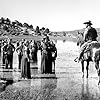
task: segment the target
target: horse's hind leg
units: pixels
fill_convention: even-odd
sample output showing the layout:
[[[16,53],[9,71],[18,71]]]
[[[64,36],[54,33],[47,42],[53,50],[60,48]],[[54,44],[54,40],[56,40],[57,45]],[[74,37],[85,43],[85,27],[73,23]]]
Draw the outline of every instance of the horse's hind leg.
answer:
[[[87,59],[87,63],[86,68],[87,74],[86,78],[88,78],[88,73],[89,65],[89,61]]]
[[[98,86],[100,83],[100,68],[99,70],[99,74],[98,72],[99,79]]]
[[[83,73],[82,77],[83,79],[84,75],[84,61],[81,61],[82,69],[82,75]]]
[[[97,71],[98,77],[99,75],[99,79],[98,86],[100,83],[100,70],[99,65],[99,61],[96,61],[95,63],[95,67]]]
[[[97,71],[99,77],[99,61],[96,61],[95,63],[95,67]]]

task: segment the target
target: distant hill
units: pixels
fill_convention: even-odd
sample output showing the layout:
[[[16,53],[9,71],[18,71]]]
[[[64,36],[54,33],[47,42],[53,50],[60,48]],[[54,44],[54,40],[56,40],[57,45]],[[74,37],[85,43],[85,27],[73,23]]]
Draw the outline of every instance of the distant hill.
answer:
[[[40,37],[46,35],[48,35],[54,39],[58,38],[59,39],[69,40],[73,41],[77,41],[77,36],[78,34],[76,33],[80,32],[84,32],[84,29],[75,30],[71,31],[67,31],[55,32],[50,31],[49,28],[41,27],[41,29],[38,25],[35,29],[33,26],[34,25],[29,25],[29,24],[25,22],[26,23],[22,23],[16,20],[15,21],[11,21],[9,18],[5,18],[1,17],[0,22],[0,35],[1,39],[8,37],[19,38],[21,37],[22,38],[26,37],[27,38]],[[97,31],[100,38],[100,28],[96,28]]]
[[[71,34],[69,35],[77,36],[77,33],[80,32],[84,32],[84,28],[82,29],[70,31],[65,31],[57,32],[58,35],[62,35],[67,34],[65,35]],[[100,28],[96,28],[96,29],[98,33],[99,36],[100,34]]]
[[[72,40],[77,41],[77,38],[78,34],[76,33],[80,32],[84,32],[84,28],[82,29],[81,29],[77,30],[79,29],[71,31],[66,31],[56,32],[57,36],[62,36],[60,37],[64,36],[68,39],[69,38]],[[100,28],[96,28],[96,29],[98,33],[98,40],[100,40]],[[55,35],[55,32],[54,33]]]

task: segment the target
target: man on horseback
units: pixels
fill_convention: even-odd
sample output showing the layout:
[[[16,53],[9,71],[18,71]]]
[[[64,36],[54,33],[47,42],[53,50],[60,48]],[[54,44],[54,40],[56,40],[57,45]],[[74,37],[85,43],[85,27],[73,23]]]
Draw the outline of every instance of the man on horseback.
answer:
[[[93,41],[97,41],[97,36],[98,38],[97,32],[95,28],[91,27],[92,24],[91,21],[86,22],[82,23],[86,25],[86,26],[83,36],[83,45],[81,47],[80,53],[78,58],[78,62],[81,60],[85,50],[89,44],[90,43]]]

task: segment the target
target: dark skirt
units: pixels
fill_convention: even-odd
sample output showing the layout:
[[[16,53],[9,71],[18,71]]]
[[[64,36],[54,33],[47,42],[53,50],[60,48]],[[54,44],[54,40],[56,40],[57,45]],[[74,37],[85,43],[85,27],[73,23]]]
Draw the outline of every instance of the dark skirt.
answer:
[[[41,73],[44,74],[51,74],[52,72],[52,57],[51,53],[47,53],[47,54],[43,52],[42,51],[41,62]]]
[[[26,78],[30,79],[31,78],[30,67],[30,62],[29,62],[27,57],[23,55],[21,63],[21,76],[22,78]]]
[[[33,63],[37,63],[37,51],[33,52],[31,52],[31,55]]]

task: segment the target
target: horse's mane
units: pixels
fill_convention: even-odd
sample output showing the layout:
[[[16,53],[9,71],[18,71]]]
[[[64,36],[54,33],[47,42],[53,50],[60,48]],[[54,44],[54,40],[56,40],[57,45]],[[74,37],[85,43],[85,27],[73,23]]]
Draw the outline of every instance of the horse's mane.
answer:
[[[77,41],[78,39],[77,43],[78,44],[76,45],[81,47],[84,43],[83,37],[83,33],[79,32],[78,33]]]

